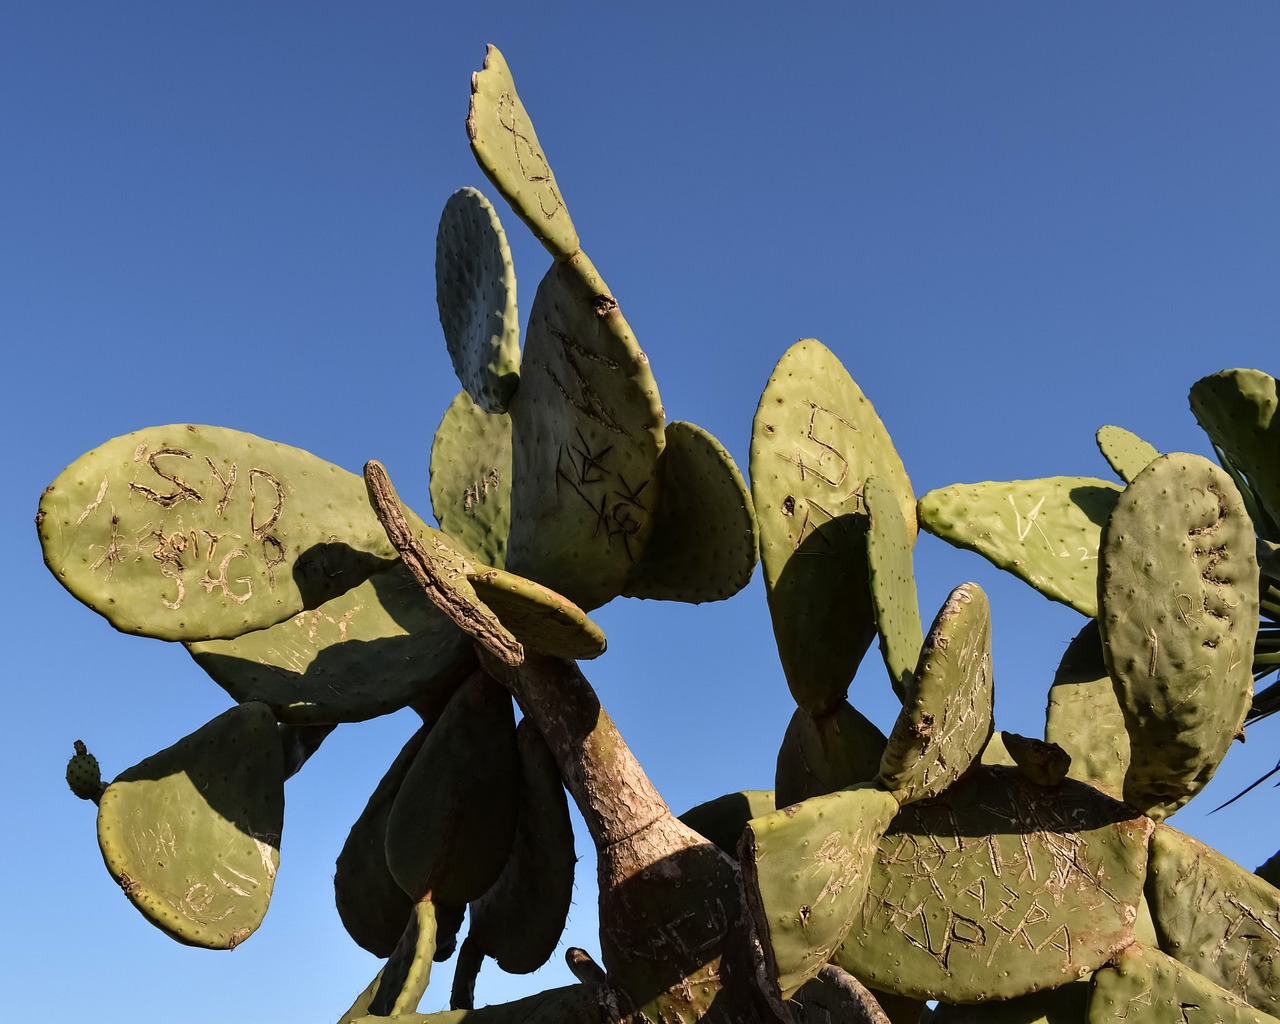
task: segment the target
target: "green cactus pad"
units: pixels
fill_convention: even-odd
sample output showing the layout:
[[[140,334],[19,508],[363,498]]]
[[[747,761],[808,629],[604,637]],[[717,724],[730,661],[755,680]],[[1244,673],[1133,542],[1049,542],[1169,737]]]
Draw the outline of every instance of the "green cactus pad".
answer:
[[[416,901],[429,893],[437,902],[458,904],[477,899],[495,882],[507,861],[515,835],[520,772],[511,699],[505,688],[479,671],[463,683],[429,733],[400,786],[387,818],[386,853],[388,868],[400,887]]]
[[[919,500],[920,526],[954,545],[978,552],[1000,568],[1013,573],[1048,598],[1064,603],[1091,618],[1097,615],[1096,572],[1100,531],[1122,489],[1105,480],[1084,477],[1055,477],[1041,479],[954,485],[929,492]]]
[[[1045,740],[1061,747],[1071,758],[1070,777],[1095,787],[1117,799],[1123,799],[1124,781],[1130,759],[1129,738],[1120,704],[1103,658],[1101,637],[1096,620],[1090,620],[1070,643],[1057,669],[1049,693],[1046,714]]]
[[[1255,870],[1255,874],[1273,886],[1280,888],[1280,850]]]
[[[1001,1001],[992,1001],[968,1005],[940,1003],[928,1019],[928,1024],[1084,1024],[1092,989],[1088,981],[1068,982],[1058,988]]]
[[[736,859],[739,840],[748,821],[773,811],[776,807],[774,793],[770,790],[751,790],[727,794],[694,806],[679,816],[681,821],[693,829],[731,857]]]
[[[1131,482],[1142,469],[1161,454],[1156,448],[1135,434],[1119,426],[1105,425],[1096,431],[1096,442],[1100,451],[1111,467],[1125,483]]]
[[[541,968],[553,955],[567,921],[573,890],[576,855],[567,798],[555,756],[527,717],[516,727],[522,777],[516,834],[510,857],[496,883],[470,906],[471,924],[468,938],[508,973],[525,974]]]
[[[359,478],[302,450],[223,428],[180,424],[150,428],[112,439],[69,465],[42,494],[36,522],[47,566],[69,591],[120,630],[168,640],[228,638],[271,625],[341,594],[387,564],[395,555],[365,501]]]
[[[429,982],[436,949],[436,908],[429,898],[415,903],[399,942],[379,975],[378,987],[369,1004],[370,1015],[386,1017],[415,1012]]]
[[[338,915],[351,938],[363,948],[381,958],[389,958],[397,946],[415,902],[395,882],[386,863],[386,827],[392,804],[407,772],[428,734],[429,726],[423,724],[407,741],[375,788],[365,807],[353,825],[336,861],[334,880],[335,898]]]
[[[401,1014],[391,1018],[376,1016],[354,1017],[342,1024],[598,1024],[601,1019],[600,998],[595,991],[583,985],[572,985],[546,991],[511,1002],[491,1005],[472,1010],[454,1010],[425,1014]]]
[[[1160,948],[1202,976],[1260,1010],[1280,1017],[1280,890],[1204,844],[1165,825],[1158,825],[1152,838],[1146,891]]]
[[[873,782],[813,798],[749,821],[740,845],[743,885],[754,928],[763,948],[769,977],[776,982],[784,1001],[818,973],[844,939],[863,902],[876,846],[899,809],[896,799]]]
[[[923,637],[912,558],[913,537],[906,524],[894,489],[885,478],[874,476],[868,478],[864,487],[864,498],[870,518],[866,536],[870,589],[881,653],[895,691],[901,700],[911,686],[911,677],[920,655]]]
[[[907,475],[879,416],[832,352],[815,339],[797,341],[779,360],[762,394],[753,423],[750,470],[766,592],[783,669],[796,704],[815,715],[827,711],[844,697],[855,671],[875,635],[876,623],[869,589],[865,534],[867,519],[862,493],[868,476],[882,476],[898,497],[909,538],[915,535],[914,500]]]
[[[493,205],[476,189],[464,188],[451,195],[442,212],[436,239],[436,291],[440,320],[455,372],[469,396],[486,412],[502,413],[518,383],[520,358],[515,272],[505,234]]]
[[[277,869],[284,807],[283,758],[277,724],[265,704],[252,703],[235,706],[183,739],[120,774],[102,795],[98,815],[98,841],[108,870],[131,901],[149,921],[183,944],[218,949],[232,949],[256,930],[267,910]]]
[[[611,296],[587,287],[575,270],[555,263],[540,284],[530,316],[520,388],[512,401],[512,508],[520,513],[512,519],[506,567],[554,589],[588,611],[617,596],[646,549],[660,500],[659,456],[664,446],[664,414],[649,364]]]
[[[1002,741],[1006,750],[1015,764],[1029,780],[1038,785],[1049,787],[1058,785],[1067,776],[1071,761],[1070,755],[1056,744],[1006,731],[1002,733]]]
[[[488,45],[482,70],[473,75],[471,100],[466,125],[473,153],[480,167],[532,232],[557,260],[566,260],[580,250],[579,239],[528,115],[516,91],[512,76],[503,56],[496,47]]]
[[[692,423],[677,421],[666,424],[665,445],[659,464],[662,482],[662,499],[655,511],[655,527],[644,553],[627,580],[623,595],[694,603],[726,599],[745,587],[753,572],[757,555],[757,538],[754,511],[749,489],[731,456],[713,435]]]
[[[1253,644],[1258,627],[1258,574],[1253,526],[1227,473],[1200,456],[1173,453],[1153,462],[1126,488],[1103,531],[1099,571],[1099,623],[1106,666],[1115,685],[1131,741],[1131,762],[1125,778],[1124,800],[1159,820],[1181,807],[1207,783],[1242,726],[1251,701]]]
[[[429,601],[403,563],[398,563],[343,595],[274,626],[232,640],[191,643],[186,646],[199,665],[237,701],[258,700],[268,704],[281,722],[322,723],[360,721],[399,710],[414,701],[440,707],[476,665],[471,639]]]
[[[1189,397],[1192,411],[1215,445],[1245,478],[1272,525],[1280,526],[1280,418],[1276,411],[1280,408],[1276,379],[1258,370],[1246,369],[1230,369],[1205,377],[1192,386]]]
[[[880,765],[879,782],[903,804],[939,794],[954,782],[978,759],[992,734],[993,685],[991,667],[990,611],[986,595],[976,584],[966,583],[954,589],[936,618],[923,645],[920,660],[885,749]]]
[[[873,780],[878,773],[886,742],[884,734],[870,721],[843,699],[829,713],[816,717],[799,708],[793,713],[778,753],[775,772],[775,797],[780,808],[802,800]]]
[[[1117,956],[1114,963],[1094,975],[1087,1024],[1109,1024],[1120,1021],[1140,1024],[1280,1024],[1275,1017],[1249,1006],[1230,993],[1161,952],[1134,943]]]
[[[552,656],[578,660],[588,660],[599,656],[607,648],[604,631],[572,602],[544,586],[504,570],[490,567],[478,567],[467,577],[477,596],[525,648]]]
[[[504,568],[511,515],[511,422],[508,414],[484,412],[464,390],[451,401],[436,433],[431,452],[430,491],[433,509],[440,528],[486,564]]]
[[[103,789],[100,766],[95,756],[89,753],[83,741],[77,740],[73,744],[74,753],[67,766],[65,776],[68,785],[74,795],[83,800],[99,801]]]
[[[1069,780],[1050,788],[1037,786],[1016,769],[986,765],[971,772],[940,796],[904,807],[879,845],[864,905],[833,961],[874,988],[907,996],[961,1003],[1007,999],[1074,981],[1107,962],[1114,953],[1130,943],[1145,873],[1150,821],[1088,786]]]

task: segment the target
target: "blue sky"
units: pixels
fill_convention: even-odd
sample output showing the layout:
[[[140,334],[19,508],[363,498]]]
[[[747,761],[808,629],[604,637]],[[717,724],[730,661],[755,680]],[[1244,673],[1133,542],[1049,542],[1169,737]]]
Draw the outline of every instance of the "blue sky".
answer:
[[[14,443],[3,494],[10,586],[2,602],[12,639],[3,745],[7,971],[17,1013],[55,1006],[103,1020],[224,1021],[232,1012],[280,1022],[335,1019],[378,969],[343,933],[332,902],[332,864],[349,825],[413,724],[405,715],[340,729],[291,786],[280,883],[264,928],[232,956],[179,948],[139,918],[101,869],[90,806],[73,800],[61,779],[73,739],[84,738],[112,775],[197,727],[229,702],[180,649],[120,635],[74,602],[45,571],[31,521],[41,489],[79,453],[131,429],[171,422],[219,423],[299,446],[352,470],[380,458],[408,502],[426,513],[430,436],[456,388],[434,307],[434,234],[440,206],[461,185],[486,187],[463,133],[470,81],[490,41],[504,50],[583,240],[650,356],[669,415],[707,426],[746,468],[751,416],[773,363],[797,337],[819,337],[841,357],[891,431],[918,493],[953,482],[1069,474],[1107,476],[1092,435],[1104,422],[1126,425],[1163,449],[1209,452],[1185,402],[1190,383],[1225,366],[1278,367],[1280,10],[1268,3],[851,3],[843,5],[527,4],[148,2],[9,4],[0,13],[0,336],[7,341],[2,414]],[[597,613],[611,650],[587,672],[661,790],[677,810],[730,790],[771,787],[774,756],[790,711],[758,578],[733,601],[699,608],[620,600]],[[998,727],[1039,735],[1052,669],[1083,620],[971,556],[924,536],[915,551],[926,620],[958,582],[978,580],[992,598]],[[1280,757],[1280,727],[1266,722],[1232,752],[1214,784],[1174,822],[1252,868],[1280,846],[1279,795],[1269,788],[1214,816],[1204,814]],[[501,207],[514,250],[524,310],[550,258]],[[874,654],[850,691],[854,704],[888,728],[891,696]],[[568,942],[596,950],[591,860],[583,861]],[[565,981],[565,972],[506,980],[488,965],[479,998],[496,1001]],[[440,967],[422,1009],[446,1004],[449,970]]]

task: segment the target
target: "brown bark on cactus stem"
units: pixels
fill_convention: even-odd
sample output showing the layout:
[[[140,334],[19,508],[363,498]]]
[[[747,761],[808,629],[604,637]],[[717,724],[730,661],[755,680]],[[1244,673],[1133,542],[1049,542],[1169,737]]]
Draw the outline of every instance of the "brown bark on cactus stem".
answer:
[[[619,1021],[693,1024],[790,1024],[794,1019],[763,974],[763,958],[750,939],[743,910],[737,864],[697,833],[678,820],[655,788],[575,663],[531,654],[520,666],[509,667],[481,649],[484,668],[509,688],[525,715],[531,718],[554,753],[569,792],[579,807],[597,850],[602,959],[616,1008],[608,1007],[605,1015]]]

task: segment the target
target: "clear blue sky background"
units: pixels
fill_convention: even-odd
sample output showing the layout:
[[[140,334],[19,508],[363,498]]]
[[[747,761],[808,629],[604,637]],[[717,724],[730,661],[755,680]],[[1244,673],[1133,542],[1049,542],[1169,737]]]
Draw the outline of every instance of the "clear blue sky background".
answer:
[[[484,184],[463,134],[470,79],[490,41],[504,49],[587,248],[619,298],[656,371],[668,412],[712,429],[745,468],[752,412],[775,359],[799,336],[818,336],[840,355],[891,429],[919,494],[948,482],[1107,472],[1092,437],[1103,422],[1131,427],[1165,450],[1208,451],[1185,403],[1191,382],[1224,366],[1280,367],[1275,340],[1280,319],[1280,8],[1271,3],[548,4],[51,2],[5,4],[0,13],[0,328],[5,345],[2,413],[12,443],[3,488],[9,642],[2,765],[5,976],[11,1013],[86,1012],[96,1021],[332,1021],[379,966],[344,935],[332,904],[331,867],[348,827],[413,723],[404,715],[339,730],[292,785],[277,896],[262,930],[231,956],[181,948],[144,923],[102,870],[90,807],[71,798],[61,778],[73,738],[85,738],[112,775],[205,722],[229,702],[180,649],[119,635],[74,602],[44,570],[31,521],[41,489],[80,452],[137,427],[179,421],[225,424],[305,448],[355,471],[371,456],[385,461],[407,500],[426,513],[429,440],[457,384],[440,340],[432,278],[435,219],[453,189]],[[599,613],[611,650],[587,670],[652,776],[677,810],[728,790],[771,787],[774,756],[790,711],[758,580],[728,604],[695,608],[619,600]],[[1080,618],[929,536],[915,553],[926,619],[956,583],[977,579],[992,597],[999,727],[1039,735],[1048,681]],[[1263,724],[1175,823],[1252,867],[1280,847],[1280,795],[1269,788],[1212,817],[1204,813],[1277,760],[1280,726]],[[853,686],[852,700],[888,728],[889,690],[874,654]],[[526,308],[549,257],[507,216]],[[586,858],[568,941],[596,951],[592,865]],[[503,980],[491,963],[481,979],[481,1000],[507,998],[566,980],[567,974]],[[422,1008],[445,1006],[450,970],[441,967]]]

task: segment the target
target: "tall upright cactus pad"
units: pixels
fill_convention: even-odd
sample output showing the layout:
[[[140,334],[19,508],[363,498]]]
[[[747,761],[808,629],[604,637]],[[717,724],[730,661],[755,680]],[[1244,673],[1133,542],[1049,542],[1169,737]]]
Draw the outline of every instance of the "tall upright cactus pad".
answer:
[[[170,640],[229,638],[276,623],[338,595],[387,565],[394,553],[363,498],[359,478],[304,451],[225,428],[179,424],[145,429],[112,439],[69,465],[43,493],[36,522],[47,566],[72,594],[123,631]]]
[[[1232,466],[1244,476],[1272,527],[1280,527],[1280,399],[1276,378],[1258,370],[1246,369],[1230,369],[1208,376],[1196,382],[1191,388],[1190,403],[1197,420]]]
[[[903,804],[940,794],[960,777],[981,754],[993,732],[993,683],[991,665],[990,608],[985,593],[976,584],[968,583],[955,588],[939,612],[923,645],[918,665],[882,757],[878,779]]]
[[[433,510],[441,530],[458,541],[484,563],[500,568],[504,568],[511,517],[511,424],[509,414],[484,412],[465,391],[458,394],[447,409],[433,440],[430,468],[430,491]]]
[[[274,626],[230,640],[213,640],[186,644],[197,663],[237,701],[257,700],[269,704],[279,721],[299,724],[360,721],[399,710],[413,702],[440,708],[475,665],[471,639],[431,603],[401,562],[341,596]]]
[[[900,699],[908,692],[924,640],[912,559],[913,531],[909,529],[890,481],[878,476],[868,477],[864,489],[864,499],[869,515],[869,525],[866,533],[870,589],[881,653],[893,687]]]
[[[691,603],[726,599],[741,590],[749,581],[756,563],[758,542],[754,510],[749,489],[731,456],[715,437],[698,425],[676,420],[665,427],[665,445],[659,462],[662,486],[652,534],[639,563],[629,575],[623,593],[627,596],[685,601]]]
[[[1160,948],[1203,977],[1263,1011],[1280,1017],[1280,890],[1195,839],[1165,825],[1158,825],[1152,838],[1146,890]]]
[[[739,846],[747,908],[764,952],[769,977],[776,982],[782,999],[788,1000],[803,984],[816,977],[848,933],[865,897],[875,849],[899,808],[894,797],[872,782],[781,809],[750,821]]]
[[[1041,479],[954,485],[928,492],[919,501],[919,517],[922,528],[957,546],[978,552],[998,567],[1018,576],[1046,597],[1064,603],[1091,618],[1097,615],[1096,573],[1100,531],[1121,489],[1108,481],[1086,477],[1053,477]]]
[[[1135,943],[1119,953],[1114,963],[1095,973],[1086,1024],[1110,1024],[1121,1021],[1138,1024],[1276,1024],[1277,1018],[1254,1008],[1162,952]]]
[[[473,75],[471,102],[466,124],[472,150],[481,168],[520,217],[557,260],[565,260],[580,251],[579,239],[527,112],[516,91],[512,75],[501,52],[494,46],[488,45],[482,70]]]
[[[515,271],[506,237],[493,205],[476,189],[462,188],[449,198],[442,213],[436,238],[436,284],[438,309],[447,347],[456,372],[467,393],[485,412],[502,413],[518,383],[520,355]]]
[[[776,761],[775,776],[775,798],[780,808],[809,798],[873,780],[878,773],[887,740],[877,726],[859,712],[845,699],[825,714],[814,716],[798,707],[788,724]]]
[[[1198,455],[1174,454],[1161,457],[1142,471],[1124,491],[1103,531],[1098,580],[1099,620],[1105,661],[1120,700],[1131,741],[1131,761],[1125,780],[1125,801],[1158,819],[1172,813],[1207,784],[1232,741],[1241,731],[1252,693],[1251,661],[1258,624],[1258,574],[1253,527],[1235,487],[1225,472]]]
[[[506,567],[555,589],[588,611],[619,595],[648,544],[660,495],[659,457],[664,447],[664,412],[648,362],[612,297],[587,285],[575,271],[555,263],[541,282],[530,314],[520,388],[512,401],[512,508],[519,511],[512,521]]]
[[[98,840],[106,866],[130,900],[149,921],[183,944],[216,949],[232,949],[256,930],[267,911],[277,871],[284,807],[282,750],[276,721],[265,704],[252,703],[235,706],[183,739],[120,774],[102,795],[98,813]]]
[[[1111,467],[1125,483],[1130,483],[1142,469],[1161,454],[1155,447],[1132,432],[1114,425],[1106,425],[1099,428],[1095,436],[1098,448]]]
[[[875,636],[876,624],[869,591],[865,541],[866,511],[861,495],[868,476],[883,476],[899,500],[910,538],[915,534],[914,499],[906,472],[877,413],[838,360],[820,341],[809,339],[798,341],[780,358],[762,394],[753,423],[750,468],[766,590],[780,657],[796,704],[815,715],[826,711],[843,698],[861,659]]]
[[[1131,941],[1145,874],[1150,821],[1086,785],[1067,780],[1057,787],[1042,787],[1028,781],[1017,769],[982,766],[940,796],[904,807],[879,845],[864,905],[834,961],[877,990],[960,1003],[1005,999],[1071,982],[1098,968]]]

